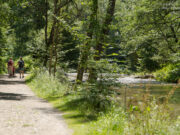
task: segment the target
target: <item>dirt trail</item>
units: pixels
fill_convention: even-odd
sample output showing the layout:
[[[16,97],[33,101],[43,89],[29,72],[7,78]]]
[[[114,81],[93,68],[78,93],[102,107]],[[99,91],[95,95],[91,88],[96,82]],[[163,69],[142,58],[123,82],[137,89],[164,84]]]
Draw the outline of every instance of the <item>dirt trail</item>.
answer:
[[[69,129],[62,118],[62,113],[52,108],[52,106],[44,100],[37,98],[27,85],[26,87],[24,80],[17,78],[9,78],[6,76],[0,76],[0,135],[72,135],[72,130]]]

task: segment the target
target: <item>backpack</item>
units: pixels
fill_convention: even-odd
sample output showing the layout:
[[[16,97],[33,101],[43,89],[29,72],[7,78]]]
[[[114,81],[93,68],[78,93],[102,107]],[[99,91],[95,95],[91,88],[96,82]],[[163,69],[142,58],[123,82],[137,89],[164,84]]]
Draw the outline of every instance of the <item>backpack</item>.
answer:
[[[19,67],[22,68],[24,67],[24,62],[25,61],[21,60],[19,62]]]

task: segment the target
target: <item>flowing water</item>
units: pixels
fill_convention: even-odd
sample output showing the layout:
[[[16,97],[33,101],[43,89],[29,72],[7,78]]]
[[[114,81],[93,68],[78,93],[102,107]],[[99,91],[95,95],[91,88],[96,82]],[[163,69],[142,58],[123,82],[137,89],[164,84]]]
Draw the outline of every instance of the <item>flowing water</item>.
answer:
[[[131,99],[131,104],[133,101],[135,105],[137,102],[141,102],[143,100],[144,96],[145,95],[149,94],[151,97],[155,97],[160,103],[164,103],[167,99],[168,95],[169,96],[168,101],[169,106],[174,116],[180,116],[180,85],[172,84],[168,84],[162,83],[164,84],[152,83],[133,83],[129,84],[125,84],[121,87],[119,88],[120,96],[122,99],[123,104],[126,104],[126,106]]]

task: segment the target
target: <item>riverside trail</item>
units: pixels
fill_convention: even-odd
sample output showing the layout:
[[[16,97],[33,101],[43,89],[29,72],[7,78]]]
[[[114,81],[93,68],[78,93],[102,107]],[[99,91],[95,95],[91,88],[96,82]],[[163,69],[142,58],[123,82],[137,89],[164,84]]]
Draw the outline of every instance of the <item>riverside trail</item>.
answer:
[[[72,135],[72,130],[68,129],[68,128],[65,122],[62,117],[62,113],[55,109],[47,102],[35,96],[35,95],[31,90],[25,83],[24,79],[19,79],[18,77],[12,78],[8,78],[7,74],[6,75],[0,76],[0,135]]]

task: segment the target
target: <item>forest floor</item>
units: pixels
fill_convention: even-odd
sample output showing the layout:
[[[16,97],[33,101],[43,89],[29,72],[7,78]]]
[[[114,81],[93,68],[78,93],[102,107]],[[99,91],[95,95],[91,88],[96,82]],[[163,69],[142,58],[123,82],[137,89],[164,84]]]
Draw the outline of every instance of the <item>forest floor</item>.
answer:
[[[73,131],[69,129],[68,128],[63,118],[62,117],[63,113],[61,113],[57,110],[52,107],[48,102],[35,96],[35,95],[27,85],[26,87],[25,80],[23,79],[19,79],[19,77],[12,78],[8,78],[7,74],[2,76],[0,76],[0,134],[3,135],[71,135]]]

